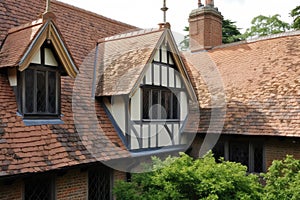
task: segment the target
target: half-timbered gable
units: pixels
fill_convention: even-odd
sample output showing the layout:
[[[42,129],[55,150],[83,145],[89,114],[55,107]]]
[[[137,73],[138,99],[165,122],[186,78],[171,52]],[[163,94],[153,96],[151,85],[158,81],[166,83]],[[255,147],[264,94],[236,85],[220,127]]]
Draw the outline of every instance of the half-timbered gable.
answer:
[[[184,66],[176,46],[172,35],[169,29],[142,31],[128,35],[116,36],[112,38],[108,38],[99,44],[100,54],[104,56],[104,61],[100,65],[100,70],[98,70],[98,83],[96,95],[106,97],[104,101],[107,110],[114,120],[120,136],[130,151],[155,149],[165,147],[183,147],[187,143],[183,134],[183,131],[189,110],[189,102],[196,100],[195,96]],[[114,57],[112,55],[118,50],[123,51]],[[99,74],[101,70],[104,74]]]

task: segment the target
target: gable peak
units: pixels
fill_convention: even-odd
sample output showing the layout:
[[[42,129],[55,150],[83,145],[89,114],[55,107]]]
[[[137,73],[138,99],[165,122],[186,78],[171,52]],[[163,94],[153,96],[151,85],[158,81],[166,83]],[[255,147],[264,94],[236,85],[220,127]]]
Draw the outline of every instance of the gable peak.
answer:
[[[42,15],[43,22],[45,22],[49,20],[54,20],[55,22],[56,17],[54,13],[52,12],[51,7],[51,0],[46,0],[46,6],[45,11]]]

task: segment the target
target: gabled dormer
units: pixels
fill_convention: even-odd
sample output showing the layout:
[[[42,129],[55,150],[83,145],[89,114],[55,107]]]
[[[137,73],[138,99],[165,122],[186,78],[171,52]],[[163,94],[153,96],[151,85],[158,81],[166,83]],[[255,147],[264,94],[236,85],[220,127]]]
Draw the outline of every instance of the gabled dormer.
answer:
[[[26,120],[30,120],[59,119],[61,115],[60,108],[60,100],[61,76],[68,76],[75,78],[78,72],[78,70],[71,56],[59,30],[55,24],[55,16],[51,13],[45,13],[42,19],[14,28],[9,31],[5,40],[1,48],[0,59],[0,68],[7,68],[10,84],[14,89],[16,94],[18,105],[18,113]]]
[[[191,102],[196,102],[196,98],[187,73],[176,45],[171,32],[168,28],[159,30],[143,31],[135,32],[105,39],[100,42],[98,46],[98,57],[102,57],[99,66],[98,65],[96,96],[102,97],[105,106],[123,142],[130,151],[135,152],[161,149],[165,147],[169,149],[176,149],[184,150],[188,145],[187,137],[184,133],[184,129],[189,113],[189,106]]]

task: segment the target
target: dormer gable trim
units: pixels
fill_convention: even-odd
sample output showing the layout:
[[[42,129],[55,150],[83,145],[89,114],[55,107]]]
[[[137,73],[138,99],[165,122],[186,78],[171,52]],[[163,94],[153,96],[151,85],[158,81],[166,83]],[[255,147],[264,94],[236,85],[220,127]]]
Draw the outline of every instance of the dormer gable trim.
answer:
[[[63,40],[59,31],[52,20],[49,20],[45,22],[45,23],[40,29],[33,40],[32,41],[18,64],[19,68],[17,68],[21,71],[23,71],[28,68],[28,67],[34,56],[39,50],[44,43],[46,41],[52,43],[53,46],[66,72],[70,77],[75,78],[77,75],[79,71],[75,64],[75,63],[66,46],[63,41]]]
[[[172,54],[174,59],[174,63],[178,68],[179,72],[183,77],[183,81],[189,95],[189,96],[193,102],[197,100],[195,92],[193,89],[190,79],[187,72],[179,51],[176,45],[175,39],[174,38],[170,30],[169,29],[165,29],[165,30],[158,41],[155,48],[151,54],[139,78],[129,94],[129,97],[132,97],[136,90],[140,85],[140,83],[145,75],[153,60],[155,56],[156,52],[163,44],[163,43],[167,44],[170,49],[169,49]]]

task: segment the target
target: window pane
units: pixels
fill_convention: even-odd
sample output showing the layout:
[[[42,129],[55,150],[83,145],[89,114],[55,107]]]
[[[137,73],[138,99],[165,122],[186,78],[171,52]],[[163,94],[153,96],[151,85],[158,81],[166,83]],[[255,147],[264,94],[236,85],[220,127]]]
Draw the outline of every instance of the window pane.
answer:
[[[46,92],[45,75],[46,72],[42,71],[36,71],[37,79],[37,98],[37,112],[45,112],[46,104]]]
[[[51,113],[56,113],[56,97],[57,99],[56,94],[56,72],[53,72],[49,71],[48,74],[48,96],[49,94],[48,99],[48,112]]]
[[[241,142],[237,143],[231,143],[230,145],[229,160],[234,162],[238,162],[246,166],[250,166],[248,165],[249,155],[249,144],[245,142]]]
[[[254,172],[263,172],[263,150],[262,145],[261,145],[254,146],[254,150],[253,148],[254,154]]]
[[[159,91],[157,90],[152,90],[152,103],[151,108],[150,108],[152,112],[150,113],[153,114],[149,117],[152,119],[158,119],[158,113],[159,109],[158,111],[159,105],[158,106],[159,100]]]
[[[109,168],[102,166],[96,169],[92,170],[89,171],[88,178],[88,187],[89,191],[88,192],[89,196],[88,199],[91,200],[110,200],[110,172]]]
[[[179,117],[179,110],[178,105],[179,107],[178,103],[178,100],[176,95],[174,93],[173,96],[173,119],[178,119]]]
[[[218,163],[220,158],[222,158],[220,157],[225,158],[225,147],[223,142],[220,142],[216,144],[212,151],[214,155],[214,159],[215,158]]]
[[[25,200],[50,200],[52,195],[52,186],[51,188],[52,183],[51,179],[32,179],[30,180],[25,182]]]
[[[170,117],[171,109],[170,110],[171,103],[170,105],[171,93],[168,91],[162,91],[161,102],[162,109],[161,114],[161,118],[164,119],[170,119],[171,115]]]
[[[149,119],[149,102],[150,90],[143,90],[143,119]]]
[[[25,112],[28,113],[32,113],[34,110],[34,71],[30,69],[27,69],[25,72]]]

